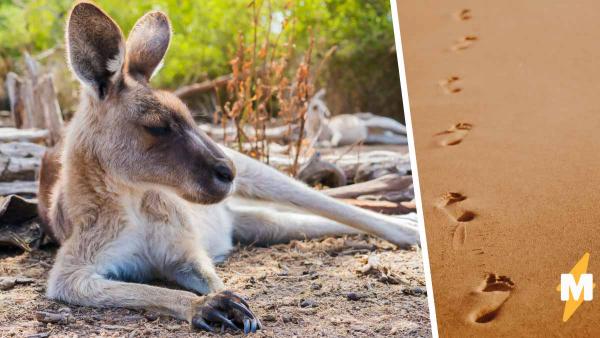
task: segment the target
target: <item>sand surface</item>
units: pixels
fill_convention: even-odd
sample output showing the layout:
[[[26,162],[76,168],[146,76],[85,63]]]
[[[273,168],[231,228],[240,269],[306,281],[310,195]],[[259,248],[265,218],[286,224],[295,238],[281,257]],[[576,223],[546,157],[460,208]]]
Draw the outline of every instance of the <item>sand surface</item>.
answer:
[[[442,337],[548,336],[598,336],[600,332],[600,301],[585,302],[566,323],[561,322],[564,305],[556,289],[562,273],[567,273],[587,250],[591,255],[588,272],[600,274],[600,1],[456,1],[398,0],[399,15],[427,236],[432,274],[438,326]]]

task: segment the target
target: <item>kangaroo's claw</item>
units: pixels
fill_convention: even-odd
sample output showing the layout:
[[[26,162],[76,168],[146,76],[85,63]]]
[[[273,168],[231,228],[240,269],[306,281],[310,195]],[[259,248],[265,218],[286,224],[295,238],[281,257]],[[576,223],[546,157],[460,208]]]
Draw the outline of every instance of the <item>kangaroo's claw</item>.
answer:
[[[192,318],[192,322],[191,323],[194,328],[196,328],[204,330],[210,332],[214,332],[213,328],[201,317],[202,316],[197,315]]]
[[[243,324],[243,332],[246,334],[255,332],[262,327],[261,323],[254,313],[249,308],[248,303],[239,296],[230,291],[223,291],[213,295],[209,295],[202,299],[202,302],[194,306],[192,319],[191,323],[193,327],[211,332],[214,331],[209,323],[216,324],[220,324],[238,332]]]

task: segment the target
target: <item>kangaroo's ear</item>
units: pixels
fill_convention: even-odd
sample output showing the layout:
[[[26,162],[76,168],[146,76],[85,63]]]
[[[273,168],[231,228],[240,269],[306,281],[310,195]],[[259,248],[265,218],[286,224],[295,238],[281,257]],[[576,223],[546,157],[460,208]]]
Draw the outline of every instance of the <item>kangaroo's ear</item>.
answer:
[[[66,32],[68,58],[71,68],[80,81],[94,92],[99,99],[103,99],[109,90],[121,75],[125,54],[124,38],[118,25],[106,14],[99,8],[89,2],[80,2],[75,5],[69,15]]]
[[[127,70],[128,74],[140,80],[148,82],[158,68],[168,48],[171,37],[171,26],[168,17],[163,12],[155,11],[146,14],[139,19],[130,33],[127,42]]]

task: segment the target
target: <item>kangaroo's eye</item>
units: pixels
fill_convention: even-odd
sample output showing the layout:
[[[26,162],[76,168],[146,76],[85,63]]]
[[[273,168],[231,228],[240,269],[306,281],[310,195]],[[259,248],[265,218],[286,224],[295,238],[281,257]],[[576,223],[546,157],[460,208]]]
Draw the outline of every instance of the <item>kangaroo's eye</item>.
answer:
[[[149,133],[154,136],[163,136],[168,135],[171,131],[170,127],[168,125],[166,126],[146,126],[144,127],[148,133]]]

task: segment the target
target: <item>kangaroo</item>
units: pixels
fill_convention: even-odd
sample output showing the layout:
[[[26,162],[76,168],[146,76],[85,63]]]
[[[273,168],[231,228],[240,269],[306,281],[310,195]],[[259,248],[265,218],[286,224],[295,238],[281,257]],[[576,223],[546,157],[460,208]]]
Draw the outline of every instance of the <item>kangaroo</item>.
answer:
[[[367,112],[350,114],[340,114],[332,117],[324,99],[326,93],[325,89],[321,89],[309,101],[306,125],[307,138],[323,145],[327,145],[335,147],[354,144],[361,142],[368,144],[379,144],[404,145],[408,143],[407,136],[407,131],[405,126],[391,118],[375,115]],[[374,133],[377,129],[385,133]]]
[[[66,30],[67,58],[72,71],[82,85],[79,107],[65,131],[59,149],[45,154],[41,171],[39,198],[41,218],[46,221],[52,235],[61,245],[48,278],[47,297],[68,303],[94,307],[121,307],[151,310],[188,321],[193,328],[211,331],[216,324],[247,333],[261,329],[261,323],[243,297],[227,289],[215,271],[214,264],[223,261],[237,242],[265,245],[312,237],[367,232],[403,246],[419,243],[415,217],[392,218],[344,204],[326,196],[247,156],[216,144],[199,129],[185,105],[175,96],[167,92],[150,88],[149,81],[167,51],[171,36],[170,22],[164,12],[151,11],[139,19],[126,40],[117,24],[97,6],[88,2],[78,2],[69,12]],[[180,285],[183,291],[143,284],[157,278]]]

